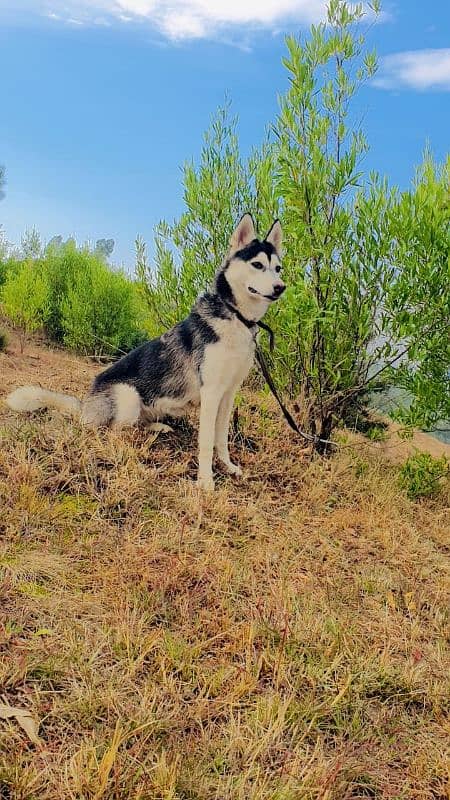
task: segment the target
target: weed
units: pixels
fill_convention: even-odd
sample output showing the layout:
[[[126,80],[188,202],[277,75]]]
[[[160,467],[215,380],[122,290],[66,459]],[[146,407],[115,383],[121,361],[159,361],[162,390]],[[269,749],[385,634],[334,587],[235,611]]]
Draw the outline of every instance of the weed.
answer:
[[[402,488],[406,490],[408,497],[415,499],[431,496],[437,494],[441,487],[442,479],[446,478],[449,474],[449,464],[448,459],[444,456],[438,459],[434,458],[427,453],[417,452],[408,458],[400,470],[400,484]]]

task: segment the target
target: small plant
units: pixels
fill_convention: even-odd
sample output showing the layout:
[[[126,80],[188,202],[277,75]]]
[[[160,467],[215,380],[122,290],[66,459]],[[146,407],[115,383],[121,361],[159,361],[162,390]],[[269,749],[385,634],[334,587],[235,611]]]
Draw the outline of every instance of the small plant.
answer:
[[[369,426],[366,432],[366,435],[369,440],[376,442],[381,442],[385,441],[388,437],[387,429],[387,425],[383,423],[374,422],[371,426]]]
[[[1,297],[4,311],[19,331],[21,353],[23,353],[26,339],[29,334],[43,327],[49,315],[49,288],[46,275],[39,267],[27,261],[22,261],[17,270],[10,272],[2,289]]]
[[[444,456],[439,459],[434,458],[428,453],[417,452],[408,458],[400,470],[400,484],[402,488],[406,490],[408,497],[414,499],[431,496],[439,492],[441,479],[449,475],[449,464],[448,459]]]

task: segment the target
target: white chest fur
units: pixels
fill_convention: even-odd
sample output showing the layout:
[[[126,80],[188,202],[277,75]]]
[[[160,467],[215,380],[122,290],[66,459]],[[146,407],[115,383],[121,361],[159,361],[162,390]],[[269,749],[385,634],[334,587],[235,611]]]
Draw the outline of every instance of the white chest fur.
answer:
[[[252,332],[238,319],[228,320],[214,320],[214,328],[219,340],[205,348],[204,362],[201,371],[203,380],[210,381],[214,384],[218,384],[225,390],[240,386],[250,370],[254,361],[255,343]]]

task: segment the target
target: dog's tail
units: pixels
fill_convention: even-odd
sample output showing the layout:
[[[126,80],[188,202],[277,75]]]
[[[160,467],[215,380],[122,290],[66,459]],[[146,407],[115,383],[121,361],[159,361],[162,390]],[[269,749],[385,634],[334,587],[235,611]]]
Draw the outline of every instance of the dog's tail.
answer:
[[[76,397],[34,386],[23,386],[13,391],[6,397],[5,402],[12,410],[22,412],[30,412],[46,408],[53,408],[73,414],[79,414],[81,410],[81,403]]]

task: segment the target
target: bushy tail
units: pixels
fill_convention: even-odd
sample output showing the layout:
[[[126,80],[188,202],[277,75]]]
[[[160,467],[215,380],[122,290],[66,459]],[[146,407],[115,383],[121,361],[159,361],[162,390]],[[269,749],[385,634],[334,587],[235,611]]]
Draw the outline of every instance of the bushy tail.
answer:
[[[22,412],[31,412],[39,409],[48,408],[54,408],[74,414],[80,413],[81,407],[81,402],[76,398],[72,396],[45,389],[35,386],[24,386],[15,390],[6,397],[5,402],[12,410]]]

